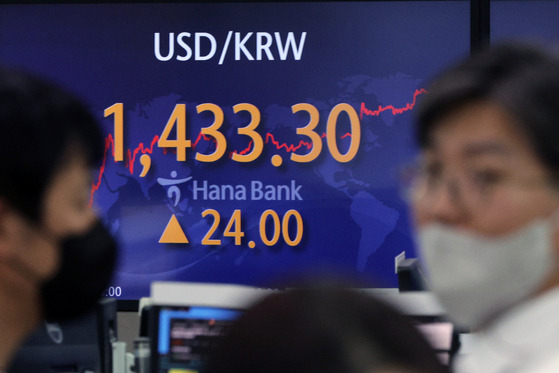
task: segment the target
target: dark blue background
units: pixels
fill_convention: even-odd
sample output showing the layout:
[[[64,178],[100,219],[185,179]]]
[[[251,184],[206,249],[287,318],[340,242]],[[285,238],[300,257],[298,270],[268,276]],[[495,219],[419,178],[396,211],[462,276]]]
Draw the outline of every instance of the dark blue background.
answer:
[[[547,0],[513,1],[497,1],[493,0],[490,5],[491,23],[490,33],[492,41],[501,41],[513,39],[521,39],[527,41],[534,41],[552,45],[557,47],[559,40],[559,22],[557,22],[557,16],[559,13],[559,2]]]
[[[466,55],[469,49],[469,1],[398,1],[390,2],[238,3],[30,5],[0,5],[0,62],[20,66],[50,77],[80,95],[95,110],[108,133],[112,132],[112,118],[103,119],[103,110],[117,102],[125,103],[125,146],[132,149],[160,134],[176,103],[186,103],[188,137],[194,140],[200,128],[209,124],[195,114],[195,105],[209,101],[222,107],[227,117],[223,129],[228,139],[229,151],[246,147],[246,138],[235,134],[235,128],[247,124],[232,113],[232,106],[245,101],[257,106],[262,114],[261,134],[270,133],[284,142],[295,143],[304,138],[295,134],[295,129],[306,124],[304,117],[290,114],[291,105],[307,101],[319,108],[321,119],[318,132],[325,131],[327,115],[336,103],[347,102],[358,111],[362,101],[372,110],[388,105],[403,107],[412,100],[415,89],[427,88],[428,79],[451,62]],[[267,286],[272,281],[299,271],[327,269],[348,273],[368,281],[370,286],[397,287],[393,258],[404,250],[410,258],[415,256],[407,208],[398,191],[397,169],[416,155],[413,139],[413,111],[397,115],[388,112],[376,117],[365,117],[361,122],[363,136],[356,159],[343,164],[331,160],[325,141],[321,157],[307,165],[288,162],[288,154],[266,144],[261,159],[250,164],[238,164],[226,158],[213,164],[198,164],[191,158],[194,152],[188,149],[189,159],[180,165],[173,155],[154,150],[152,171],[145,179],[138,178],[139,162],[135,164],[135,175],[109,158],[104,180],[94,199],[124,249],[114,285],[123,288],[122,299],[136,299],[149,294],[149,283],[154,280],[177,280],[237,283]],[[215,184],[248,184],[252,179],[272,184],[288,184],[291,179],[302,185],[303,202],[264,202],[193,201],[190,186],[181,186],[181,206],[171,207],[164,188],[155,182],[157,177],[168,177],[171,171]],[[233,61],[231,49],[223,66],[218,64],[222,44],[228,31],[243,32],[293,33],[298,41],[302,32],[308,32],[301,60],[275,61]],[[160,32],[165,52],[168,32],[185,32],[209,32],[218,38],[218,50],[212,61],[158,61],[153,54],[154,32]],[[257,240],[259,214],[272,208],[282,216],[288,209],[298,209],[305,222],[304,240],[296,249],[283,245],[267,248]],[[221,212],[223,229],[234,209],[242,209],[245,239],[240,247],[224,239],[223,247],[202,247],[199,239],[207,230],[200,215],[208,207]],[[158,240],[173,211],[189,236],[191,246],[159,245]],[[276,169],[268,161],[273,154],[281,154],[285,165]],[[359,252],[369,249],[365,262],[358,263]],[[246,247],[250,238],[258,242],[254,250]],[[342,117],[339,129],[348,128]],[[348,142],[339,141],[341,151]]]

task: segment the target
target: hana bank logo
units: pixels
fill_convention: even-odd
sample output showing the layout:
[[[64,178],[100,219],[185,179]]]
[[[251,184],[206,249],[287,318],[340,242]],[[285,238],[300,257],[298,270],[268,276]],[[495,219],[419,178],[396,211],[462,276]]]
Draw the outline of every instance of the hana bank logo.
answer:
[[[181,198],[181,192],[178,185],[185,183],[192,179],[192,177],[188,177],[180,179],[177,179],[177,171],[172,170],[171,175],[171,179],[161,178],[157,178],[157,183],[164,187],[168,187],[167,192],[167,196],[172,203],[173,208],[177,207]]]

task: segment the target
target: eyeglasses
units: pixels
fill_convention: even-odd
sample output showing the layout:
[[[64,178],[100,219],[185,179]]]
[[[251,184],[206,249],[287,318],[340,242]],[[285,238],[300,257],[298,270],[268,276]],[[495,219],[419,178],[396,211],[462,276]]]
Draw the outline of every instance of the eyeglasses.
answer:
[[[411,202],[428,202],[434,198],[445,188],[454,201],[459,201],[465,206],[476,208],[482,208],[490,205],[497,190],[507,186],[526,187],[546,187],[557,186],[556,178],[546,175],[523,177],[503,173],[492,169],[476,168],[451,175],[444,171],[440,165],[427,165],[423,162],[417,162],[403,168],[400,175],[401,185],[401,190],[405,199]]]

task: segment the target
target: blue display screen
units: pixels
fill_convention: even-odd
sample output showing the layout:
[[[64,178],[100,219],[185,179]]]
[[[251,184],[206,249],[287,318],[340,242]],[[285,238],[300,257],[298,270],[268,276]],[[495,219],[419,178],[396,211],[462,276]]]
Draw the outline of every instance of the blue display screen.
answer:
[[[559,2],[546,0],[529,0],[531,1],[507,0],[499,1],[492,0],[490,3],[490,33],[492,41],[504,41],[513,39],[548,44],[557,45],[559,41],[559,24],[557,21],[557,14],[559,14]]]
[[[108,294],[122,299],[138,299],[149,294],[149,284],[156,280],[244,284],[262,287],[303,271],[336,271],[357,277],[372,287],[398,287],[393,258],[403,252],[414,258],[415,252],[407,206],[399,190],[399,169],[417,156],[412,126],[416,104],[425,96],[429,79],[444,67],[470,53],[470,13],[468,1],[365,1],[357,2],[184,3],[0,5],[0,62],[20,66],[55,80],[83,98],[98,117],[106,136],[104,162],[94,173],[90,198],[122,247],[118,269]]]
[[[158,335],[158,354],[170,354],[170,344],[172,331],[171,328],[173,319],[182,321],[187,320],[193,320],[199,323],[204,323],[208,321],[217,321],[230,323],[235,320],[241,315],[241,311],[220,308],[204,307],[192,307],[186,310],[162,309],[159,314]]]
[[[152,357],[154,359],[156,371],[164,373],[173,371],[180,372],[186,371],[191,372],[198,372],[205,366],[206,362],[217,342],[227,331],[233,322],[241,315],[242,311],[230,309],[210,307],[190,307],[186,309],[181,309],[170,307],[160,307],[158,314],[157,336],[150,336],[156,339],[156,348],[157,354]]]

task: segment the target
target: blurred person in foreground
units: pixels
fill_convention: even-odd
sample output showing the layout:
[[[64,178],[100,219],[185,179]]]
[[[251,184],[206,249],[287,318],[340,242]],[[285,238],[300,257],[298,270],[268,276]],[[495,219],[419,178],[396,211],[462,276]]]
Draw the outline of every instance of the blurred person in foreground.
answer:
[[[371,296],[353,291],[328,286],[297,289],[270,295],[247,311],[241,318],[237,320],[221,340],[210,358],[205,373],[409,373],[443,373],[449,371],[439,361],[432,349],[413,324],[392,307]]]
[[[95,121],[83,105],[71,95],[43,80],[15,70],[0,68],[0,370],[6,367],[21,341],[45,319],[58,321],[79,316],[93,308],[111,277],[116,255],[114,241],[97,219],[90,205],[91,169],[101,158],[103,150],[102,136]]]
[[[474,331],[477,335],[469,354],[458,360],[456,367],[457,372],[559,372],[559,60],[556,56],[530,45],[518,44],[503,44],[480,52],[442,74],[428,91],[418,114],[418,137],[421,150],[421,158],[412,184],[411,195],[420,252],[433,291],[438,295],[450,318],[458,325]]]

